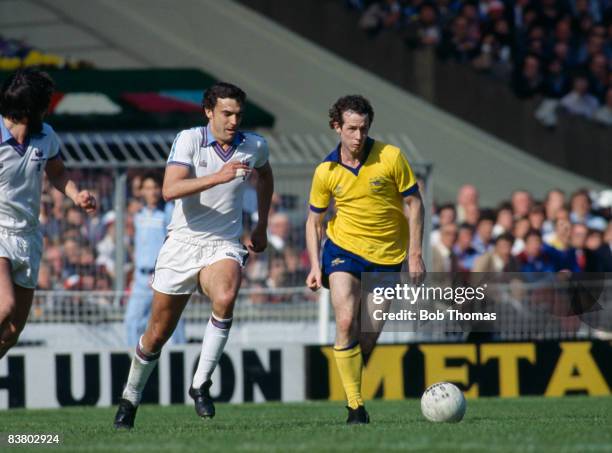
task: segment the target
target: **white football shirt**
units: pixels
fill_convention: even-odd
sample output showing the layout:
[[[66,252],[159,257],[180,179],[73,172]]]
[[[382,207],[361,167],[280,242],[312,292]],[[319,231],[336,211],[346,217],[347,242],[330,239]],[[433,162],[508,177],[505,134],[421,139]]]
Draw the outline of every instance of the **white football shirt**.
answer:
[[[0,227],[12,230],[24,231],[36,229],[39,225],[39,215],[43,176],[47,160],[51,159],[60,158],[60,142],[55,132],[49,125],[45,123],[41,132],[36,134],[32,134],[22,146],[18,144],[4,124],[3,119],[0,115]]]
[[[243,193],[246,185],[244,177],[238,177],[228,182],[215,186],[202,192],[176,200],[171,222],[168,229],[177,238],[183,237],[193,239],[238,241],[242,233],[242,207]],[[263,137],[251,132],[237,132],[231,147],[224,151],[211,132],[209,127],[198,127],[180,132],[174,142],[168,160],[167,165],[183,165],[190,168],[192,176],[199,177],[213,174],[219,171],[224,164],[231,161],[239,161],[247,164],[252,168],[259,168],[266,164],[269,153],[267,143]]]

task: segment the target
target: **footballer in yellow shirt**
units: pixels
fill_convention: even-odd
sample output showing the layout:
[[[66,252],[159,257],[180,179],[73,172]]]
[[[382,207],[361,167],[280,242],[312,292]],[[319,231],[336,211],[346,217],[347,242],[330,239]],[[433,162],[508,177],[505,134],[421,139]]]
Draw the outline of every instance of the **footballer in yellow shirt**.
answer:
[[[330,127],[339,134],[340,143],[317,167],[313,176],[310,198],[310,210],[306,226],[306,239],[311,267],[306,283],[310,289],[317,290],[322,286],[329,287],[336,320],[336,332],[334,356],[348,401],[348,424],[370,423],[361,394],[362,354],[370,354],[379,335],[360,332],[361,272],[399,272],[407,255],[409,272],[416,281],[424,275],[425,269],[421,254],[424,210],[415,177],[406,159],[399,148],[372,139],[367,135],[375,114],[367,98],[357,95],[340,97],[330,110]],[[326,227],[327,238],[321,255],[320,245],[323,235],[323,219],[333,197],[337,211]],[[407,217],[404,208],[405,202],[408,206]]]

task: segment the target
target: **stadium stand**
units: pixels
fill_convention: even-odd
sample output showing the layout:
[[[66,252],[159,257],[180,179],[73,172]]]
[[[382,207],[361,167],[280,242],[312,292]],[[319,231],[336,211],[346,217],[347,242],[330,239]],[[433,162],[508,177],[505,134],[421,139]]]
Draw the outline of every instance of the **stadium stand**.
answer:
[[[326,130],[326,111],[340,93],[359,92],[366,94],[376,108],[377,117],[373,134],[405,133],[422,155],[419,161],[433,163],[436,169],[435,194],[439,200],[452,200],[468,173],[481,190],[483,201],[492,205],[502,199],[518,185],[531,191],[536,197],[542,197],[549,188],[562,184],[563,189],[570,192],[584,186],[597,190],[603,187],[592,180],[580,177],[530,156],[518,149],[447,114],[401,89],[313,44],[274,22],[236,2],[203,1],[193,5],[193,15],[182,19],[161,3],[130,2],[130,8],[121,8],[112,3],[92,1],[87,4],[71,0],[42,1],[38,4],[63,10],[72,23],[86,23],[93,13],[97,19],[93,26],[97,37],[101,37],[133,65],[141,64],[139,58],[146,57],[150,67],[196,67],[204,69],[221,79],[231,80],[243,87],[265,109],[275,114],[275,130],[284,135]],[[227,26],[234,30],[233,37],[201,52],[202,40],[225,33]],[[208,25],[203,33],[198,18],[209,17]],[[492,173],[489,168],[506,168],[503,175]],[[241,67],[248,67],[249,71],[243,71],[234,63],[240,54]],[[149,52],[151,42],[156,42],[156,52]],[[279,65],[280,61],[292,61],[290,66]],[[321,158],[330,150],[320,149]],[[140,36],[138,40],[131,39],[134,35]],[[314,10],[315,17],[321,12]]]
[[[541,2],[492,0],[479,2],[463,1],[392,1],[347,2],[349,6],[363,10],[359,24],[362,29],[372,35],[386,29],[396,29],[409,47],[416,48],[431,46],[437,48],[439,57],[471,65],[477,70],[508,82],[518,97],[525,98],[540,95],[546,97],[538,112],[538,118],[549,127],[556,124],[555,110],[560,107],[572,114],[585,116],[590,119],[606,118],[609,107],[606,100],[612,77],[612,3],[604,1],[585,1],[546,0]]]

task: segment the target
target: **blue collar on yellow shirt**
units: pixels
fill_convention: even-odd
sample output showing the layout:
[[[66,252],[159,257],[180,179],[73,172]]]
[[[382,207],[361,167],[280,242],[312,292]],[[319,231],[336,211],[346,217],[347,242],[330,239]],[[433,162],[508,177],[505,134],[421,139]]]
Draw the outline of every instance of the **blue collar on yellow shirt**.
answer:
[[[350,171],[356,176],[358,175],[359,171],[364,164],[367,160],[371,150],[374,144],[374,140],[368,136],[364,145],[364,154],[358,166],[354,168],[348,166],[342,163],[341,159],[340,148],[341,145],[340,142],[324,160],[324,162],[334,162],[338,163]]]

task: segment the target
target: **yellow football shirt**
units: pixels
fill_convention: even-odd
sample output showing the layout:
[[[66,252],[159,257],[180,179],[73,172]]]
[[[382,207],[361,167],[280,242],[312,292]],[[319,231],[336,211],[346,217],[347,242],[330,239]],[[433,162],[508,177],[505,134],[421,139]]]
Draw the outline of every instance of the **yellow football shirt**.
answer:
[[[398,264],[405,259],[409,236],[408,225],[403,209],[403,198],[418,191],[416,180],[408,162],[399,148],[368,138],[365,144],[364,160],[358,168],[351,168],[342,164],[340,157],[340,145],[326,157],[324,161],[318,165],[314,173],[310,196],[310,209],[316,212],[323,212],[328,208],[331,198],[335,200],[336,212],[328,224],[327,235],[336,245],[369,261],[379,264]]]

